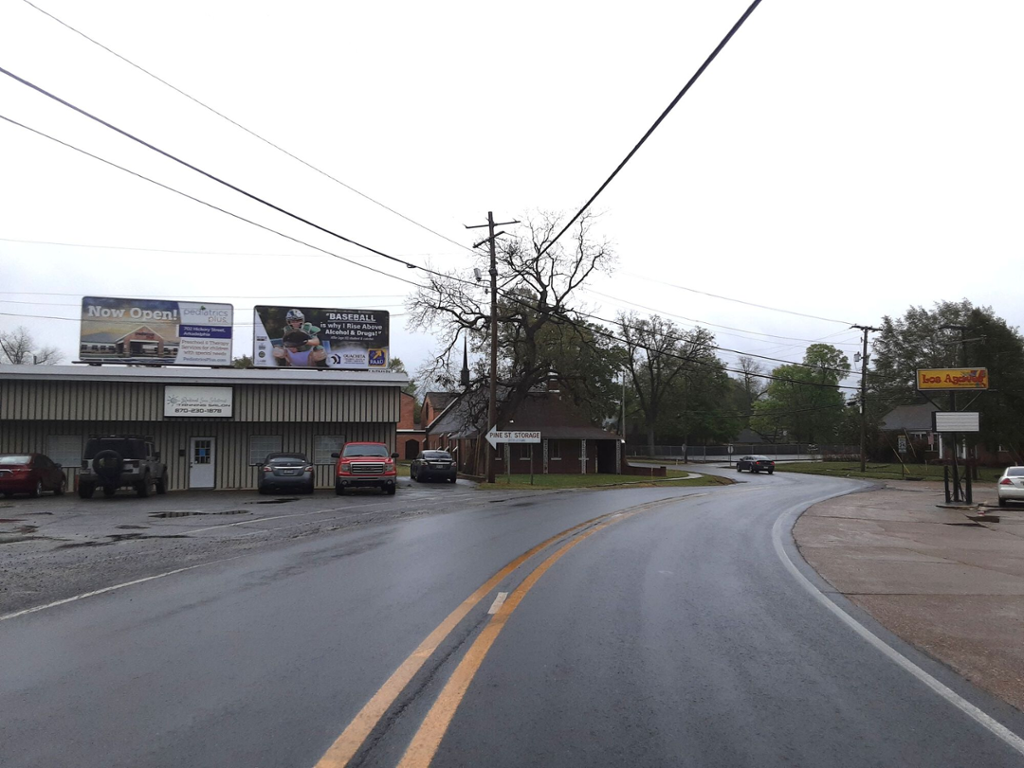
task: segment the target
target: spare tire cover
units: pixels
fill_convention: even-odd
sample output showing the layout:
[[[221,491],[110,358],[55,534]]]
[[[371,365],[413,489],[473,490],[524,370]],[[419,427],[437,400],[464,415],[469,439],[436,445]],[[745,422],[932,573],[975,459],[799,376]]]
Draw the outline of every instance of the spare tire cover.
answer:
[[[114,450],[109,449],[98,452],[93,459],[93,466],[95,474],[101,478],[115,480],[120,476],[123,462],[120,453]]]

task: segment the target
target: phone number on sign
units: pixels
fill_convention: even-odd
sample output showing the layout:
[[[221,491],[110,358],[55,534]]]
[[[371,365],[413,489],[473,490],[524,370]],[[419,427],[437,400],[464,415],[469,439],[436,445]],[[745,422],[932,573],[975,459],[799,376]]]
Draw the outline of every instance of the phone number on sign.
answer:
[[[179,415],[206,414],[216,415],[225,413],[223,408],[178,407],[174,407],[174,414]]]

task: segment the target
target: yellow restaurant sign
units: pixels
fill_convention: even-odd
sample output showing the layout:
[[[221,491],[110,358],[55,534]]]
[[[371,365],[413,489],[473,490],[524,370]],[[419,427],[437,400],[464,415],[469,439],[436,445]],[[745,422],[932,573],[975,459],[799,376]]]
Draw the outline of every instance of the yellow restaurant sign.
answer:
[[[944,369],[917,369],[917,390],[976,390],[989,388],[988,373],[986,368],[971,369],[967,368],[948,368]]]

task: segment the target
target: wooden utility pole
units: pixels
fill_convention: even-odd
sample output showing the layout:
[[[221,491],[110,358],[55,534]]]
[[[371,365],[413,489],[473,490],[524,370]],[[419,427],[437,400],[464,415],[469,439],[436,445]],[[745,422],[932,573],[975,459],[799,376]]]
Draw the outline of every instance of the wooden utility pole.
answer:
[[[488,419],[484,435],[496,426],[497,416],[496,400],[497,366],[497,287],[496,248],[495,241],[503,232],[495,233],[495,226],[518,224],[520,221],[512,221],[495,224],[492,211],[488,211],[486,225],[465,225],[468,230],[488,226],[488,238],[475,244],[474,249],[488,241],[490,262],[489,272],[490,278],[490,334],[491,338],[490,361]],[[485,450],[487,482],[493,484],[495,480],[493,450]],[[478,439],[485,440],[483,433]]]
[[[866,473],[866,373],[868,358],[867,345],[869,332],[879,332],[883,329],[868,326],[854,325],[850,327],[863,331],[863,341],[861,361],[862,367],[861,371],[860,406],[861,424],[860,437],[860,448],[861,474]]]

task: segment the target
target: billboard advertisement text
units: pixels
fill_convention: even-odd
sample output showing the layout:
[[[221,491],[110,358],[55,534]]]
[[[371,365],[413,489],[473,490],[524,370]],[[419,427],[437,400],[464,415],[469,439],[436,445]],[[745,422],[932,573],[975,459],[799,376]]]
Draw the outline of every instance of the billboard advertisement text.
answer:
[[[83,297],[80,342],[80,360],[92,363],[216,366],[231,366],[233,314],[233,305],[195,302],[99,297]]]
[[[291,366],[357,370],[372,370],[387,369],[390,363],[389,344],[389,315],[388,311],[357,309],[332,309],[274,306],[255,306],[254,311],[254,341],[253,364],[257,367]]]

